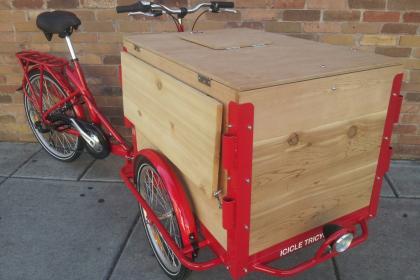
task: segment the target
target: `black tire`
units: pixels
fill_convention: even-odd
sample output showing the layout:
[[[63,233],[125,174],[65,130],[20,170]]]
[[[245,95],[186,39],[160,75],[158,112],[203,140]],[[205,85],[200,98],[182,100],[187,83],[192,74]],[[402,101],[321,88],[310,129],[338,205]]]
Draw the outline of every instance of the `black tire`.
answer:
[[[141,217],[148,240],[158,263],[161,268],[168,277],[175,280],[181,280],[185,279],[189,276],[191,271],[181,264],[176,256],[173,255],[178,262],[176,268],[167,265],[167,261],[161,256],[165,255],[162,249],[168,249],[173,253],[169,248],[169,247],[156,228],[148,223],[147,216],[140,203],[139,206]],[[144,199],[148,202],[150,207],[154,210],[157,215],[159,214],[158,209],[154,208],[154,206],[160,206],[157,204],[153,205],[153,198],[151,204],[149,199],[147,196],[147,192],[144,188],[145,182],[144,183],[145,177],[144,172],[150,171],[157,175],[161,183],[164,184],[159,174],[154,166],[147,160],[143,159],[138,162],[136,166],[136,184],[137,190]],[[167,218],[161,220],[163,224],[180,248],[183,247],[179,229],[178,222],[174,213],[173,212],[170,218],[177,222],[172,222],[172,228],[164,222]],[[161,195],[168,197],[167,201],[173,211],[173,205],[163,185],[162,189],[166,194]],[[159,237],[160,244],[165,248],[159,248],[153,240]],[[152,235],[152,227],[156,231],[153,237]],[[167,216],[168,211],[163,217]],[[166,204],[164,203],[159,205]]]
[[[40,124],[44,128],[40,120],[36,121],[34,123],[34,118],[38,117],[40,119],[39,114],[32,103],[28,96],[24,95],[24,107],[29,126],[40,144],[47,153],[57,160],[65,162],[70,162],[75,160],[81,155],[83,148],[83,143],[82,138],[62,132],[50,129],[44,130],[39,128]],[[67,95],[64,90],[54,78],[52,75],[44,71],[44,79],[45,85],[49,85],[56,88],[58,92],[65,97]],[[40,80],[40,71],[36,69],[29,72],[28,77],[29,77],[29,81],[36,92],[37,87],[36,82]],[[67,154],[63,144],[61,148],[65,152],[59,151],[59,149],[52,138],[54,136],[61,141],[66,141],[71,144],[68,140],[69,139],[75,142],[69,147]],[[32,94],[28,83],[26,86],[26,90],[28,94]],[[75,116],[75,112],[72,110],[68,110],[67,114]],[[63,136],[62,140],[59,139]],[[48,141],[46,138],[48,136]]]

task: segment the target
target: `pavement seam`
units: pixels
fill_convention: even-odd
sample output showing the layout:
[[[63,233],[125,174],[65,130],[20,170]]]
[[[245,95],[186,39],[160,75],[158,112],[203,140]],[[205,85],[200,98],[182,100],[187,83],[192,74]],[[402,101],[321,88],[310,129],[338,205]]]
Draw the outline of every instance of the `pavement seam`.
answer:
[[[384,177],[386,181],[390,187],[396,198],[399,198],[400,197],[397,191],[393,181],[387,172],[384,176]]]
[[[79,181],[82,182],[92,182],[109,183],[123,183],[123,181],[121,180],[111,180],[113,179],[108,180],[104,179],[105,180],[97,179],[83,179],[83,178]]]
[[[39,149],[39,150],[33,153],[30,157],[17,167],[14,171],[9,174],[9,176],[5,177],[8,179],[13,177],[15,173],[17,173],[19,170],[20,169],[31,160],[38,154],[43,150],[41,149]]]
[[[8,179],[15,180],[25,180],[43,182],[41,181],[48,182],[64,182],[69,183],[67,182],[92,184],[96,183],[100,184],[104,184],[106,183],[115,185],[120,184],[122,184],[122,182],[111,182],[91,181],[80,181],[61,179],[41,178],[21,177],[13,177],[9,178],[4,178],[6,179],[2,182],[0,184],[1,185],[7,181]]]
[[[138,223],[140,219],[140,213],[138,212],[126,236],[121,246],[120,245],[120,249],[114,259],[110,268],[106,274],[104,278],[104,280],[110,280],[115,270],[115,269],[119,262],[124,251],[127,246],[128,242],[133,234],[134,230]]]
[[[332,258],[332,262],[333,266],[334,274],[336,278],[336,280],[341,280],[341,278],[339,272],[338,265],[335,258]]]
[[[33,177],[21,175],[17,175],[9,178],[7,179],[27,179],[39,181],[60,181],[73,182],[77,182],[77,179],[73,179],[59,178],[47,178]],[[95,182],[97,181],[93,181],[91,182]]]
[[[397,198],[400,200],[405,200],[403,199],[412,200],[420,200],[420,197],[411,197],[405,196],[401,196]],[[394,199],[396,198],[390,197],[383,197],[380,199]]]
[[[80,181],[85,175],[92,167],[93,165],[96,161],[96,159],[94,159],[86,168],[82,173],[77,179],[77,181]]]

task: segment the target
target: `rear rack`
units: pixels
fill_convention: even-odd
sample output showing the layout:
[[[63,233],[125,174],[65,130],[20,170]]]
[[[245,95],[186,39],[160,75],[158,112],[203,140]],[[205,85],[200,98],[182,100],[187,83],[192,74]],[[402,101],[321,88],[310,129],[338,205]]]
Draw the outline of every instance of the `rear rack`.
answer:
[[[21,64],[26,66],[37,65],[42,65],[48,67],[62,67],[68,64],[68,60],[61,58],[48,54],[35,51],[23,51],[16,54],[17,58],[20,60]]]

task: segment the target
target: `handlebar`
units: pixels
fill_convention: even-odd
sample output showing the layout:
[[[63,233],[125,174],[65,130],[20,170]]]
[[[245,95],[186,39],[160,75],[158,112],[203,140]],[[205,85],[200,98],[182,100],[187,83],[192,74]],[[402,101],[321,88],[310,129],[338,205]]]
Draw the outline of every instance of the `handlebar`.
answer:
[[[211,4],[216,7],[223,9],[230,9],[234,8],[234,2],[215,1],[212,1]]]
[[[234,6],[234,2],[214,1],[207,3],[202,3],[195,6],[191,8],[170,8],[164,5],[160,4],[156,4],[152,2],[139,1],[136,3],[131,5],[123,6],[117,6],[116,9],[117,13],[121,13],[138,14],[142,14],[148,16],[159,16],[165,13],[173,15],[178,15],[179,17],[183,17],[188,14],[196,12],[203,8],[209,8],[209,11],[216,13],[222,11],[232,12],[236,13],[236,10],[233,10]]]

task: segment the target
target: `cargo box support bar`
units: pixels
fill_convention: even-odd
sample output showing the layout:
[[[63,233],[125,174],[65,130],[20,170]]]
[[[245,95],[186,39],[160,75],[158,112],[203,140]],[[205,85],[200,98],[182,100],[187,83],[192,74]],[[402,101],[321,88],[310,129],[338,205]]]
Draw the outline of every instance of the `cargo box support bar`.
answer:
[[[377,213],[378,206],[382,183],[385,173],[389,170],[390,162],[392,155],[391,139],[392,135],[393,129],[394,124],[398,122],[402,104],[403,98],[401,94],[401,90],[403,78],[403,74],[402,73],[395,75],[393,82],[389,104],[384,129],[378,162],[374,181],[372,194],[370,204],[370,218],[375,217]]]
[[[369,210],[367,207],[342,217],[331,223],[343,225],[343,229],[336,232],[327,238],[323,240],[321,245],[312,258],[289,268],[278,268],[270,266],[269,263],[282,257],[281,252],[284,248],[288,248],[292,245],[303,240],[308,240],[309,237],[322,233],[323,226],[311,230],[294,237],[266,250],[251,256],[251,264],[252,270],[257,271],[279,277],[290,277],[298,274],[338,255],[339,253],[331,249],[336,239],[344,234],[349,233],[356,234],[356,226],[359,225],[362,232],[356,236],[348,249],[354,248],[365,241],[368,237],[367,217]],[[305,247],[309,245],[304,245]]]
[[[232,277],[236,280],[248,272],[250,228],[251,195],[252,181],[253,138],[254,114],[254,107],[252,103],[241,104],[230,102],[228,108],[228,127],[227,132],[223,137],[222,150],[222,158],[223,166],[227,171],[228,175],[227,192],[222,202],[223,220],[223,226],[227,231],[227,267]]]

